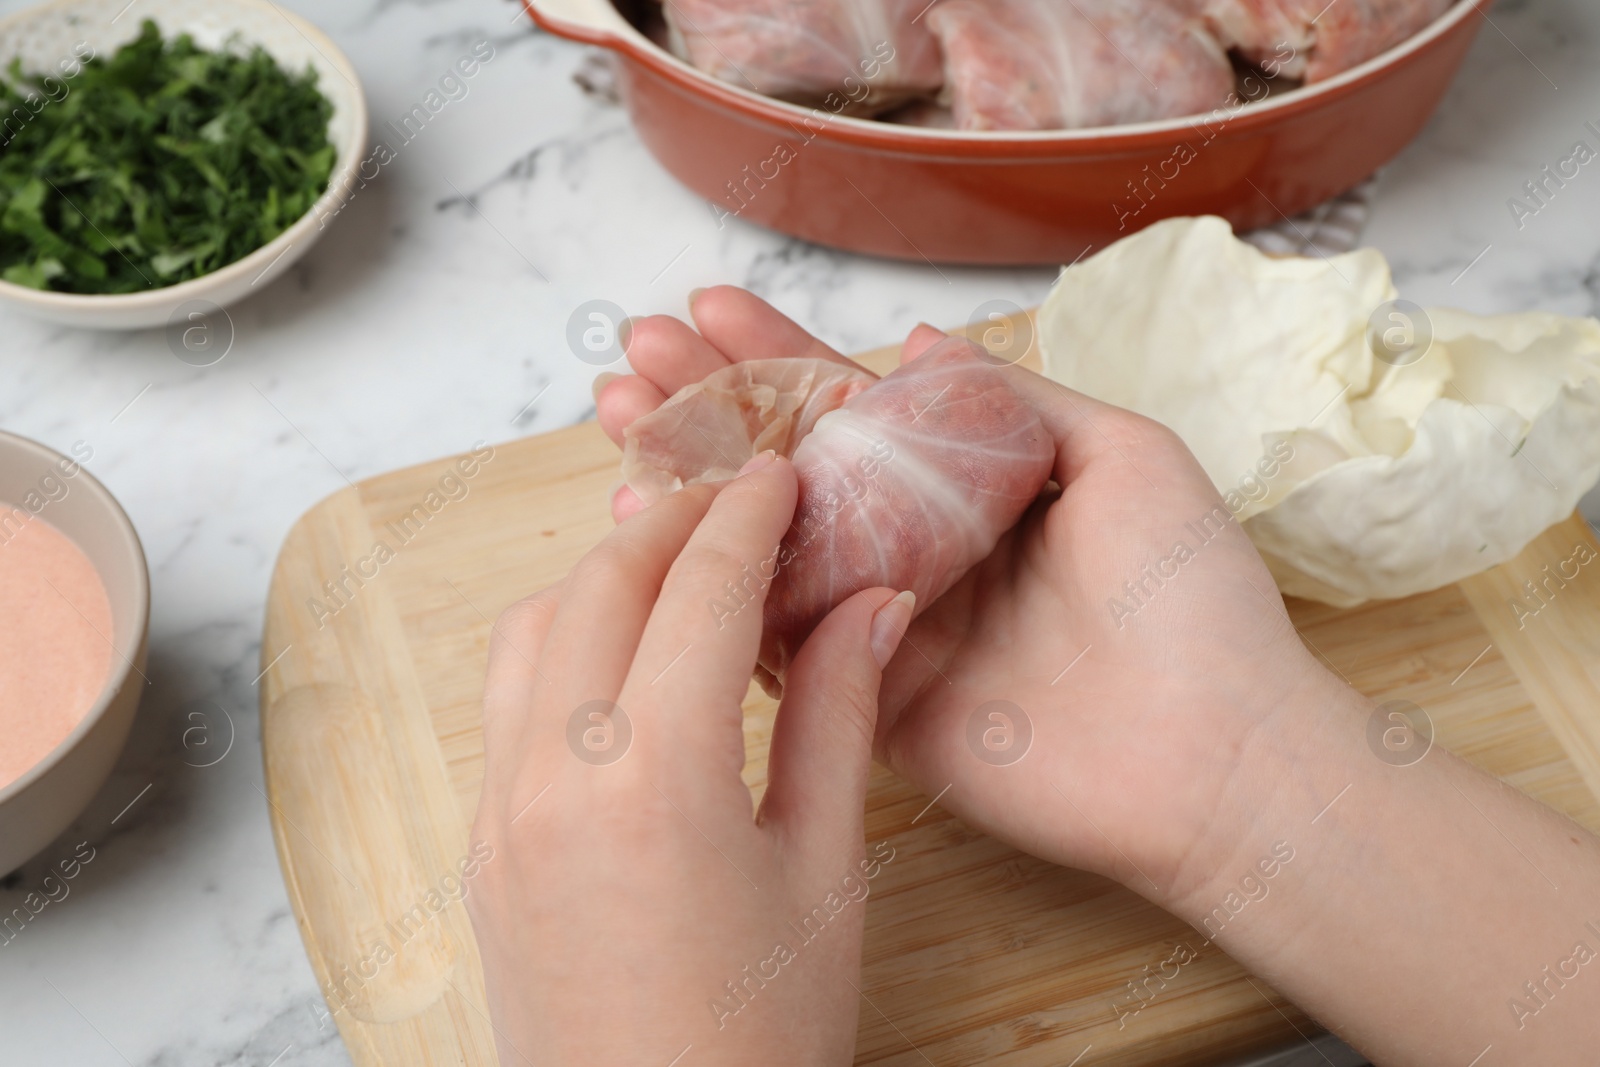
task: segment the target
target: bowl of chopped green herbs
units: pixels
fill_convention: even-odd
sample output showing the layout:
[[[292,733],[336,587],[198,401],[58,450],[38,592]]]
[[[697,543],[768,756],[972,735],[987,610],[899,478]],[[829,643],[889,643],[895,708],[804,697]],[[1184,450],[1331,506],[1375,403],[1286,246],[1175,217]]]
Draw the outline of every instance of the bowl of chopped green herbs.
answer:
[[[264,288],[310,248],[350,194],[367,140],[367,109],[353,66],[320,30],[268,0],[57,0],[0,20],[0,305],[80,328],[129,329],[161,326],[186,307],[226,305]]]

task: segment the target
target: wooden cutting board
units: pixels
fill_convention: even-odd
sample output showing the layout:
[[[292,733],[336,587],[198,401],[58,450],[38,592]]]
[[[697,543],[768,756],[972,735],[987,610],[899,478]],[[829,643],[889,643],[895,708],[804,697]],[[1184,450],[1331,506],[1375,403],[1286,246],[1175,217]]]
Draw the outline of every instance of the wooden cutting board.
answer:
[[[287,537],[271,584],[262,649],[262,721],[266,787],[280,863],[312,965],[356,1065],[495,1064],[477,949],[463,907],[453,898],[483,773],[479,705],[491,620],[516,599],[557,579],[612,527],[607,500],[617,477],[617,452],[594,423],[505,444],[464,466],[454,457],[370,479],[330,497],[304,516]],[[875,772],[865,822],[868,842],[890,841],[897,857],[873,885],[867,923],[857,1064],[1082,1067],[1218,1063],[1303,1041],[1317,1027],[1184,924],[1110,881],[1036,861],[969,829],[880,767]],[[1522,627],[1509,603],[1542,568],[1596,542],[1577,516],[1545,533],[1512,563],[1431,594],[1344,610],[1291,600],[1290,611],[1308,644],[1368,695],[1412,700],[1431,714],[1438,742],[1597,831],[1600,827],[1600,568],[1587,567]],[[1132,1003],[1129,984],[1184,943],[1199,957],[1124,1027],[1116,1006]],[[746,704],[747,782],[763,790],[774,706],[754,689]],[[894,363],[888,349],[863,358],[878,371]]]

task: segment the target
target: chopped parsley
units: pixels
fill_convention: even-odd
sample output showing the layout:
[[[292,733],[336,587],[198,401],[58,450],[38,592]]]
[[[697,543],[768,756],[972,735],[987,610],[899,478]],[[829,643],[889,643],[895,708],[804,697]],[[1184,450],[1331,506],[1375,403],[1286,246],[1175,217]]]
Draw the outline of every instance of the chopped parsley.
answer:
[[[236,261],[265,245],[307,212],[326,188],[336,155],[326,133],[333,106],[317,88],[315,71],[288,74],[259,45],[248,53],[203,51],[187,34],[165,42],[153,20],[144,20],[139,37],[107,59],[92,58],[63,77],[24,75],[17,59],[0,78],[0,278],[32,288],[87,294],[133,293],[192,279]]]

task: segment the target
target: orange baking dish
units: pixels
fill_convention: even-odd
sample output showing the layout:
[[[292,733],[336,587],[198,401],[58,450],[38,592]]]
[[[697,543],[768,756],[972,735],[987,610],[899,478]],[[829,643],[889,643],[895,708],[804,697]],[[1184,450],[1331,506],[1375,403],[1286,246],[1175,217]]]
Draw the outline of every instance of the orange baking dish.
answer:
[[[1393,157],[1417,134],[1438,105],[1471,45],[1490,0],[1462,0],[1418,35],[1367,62],[1307,88],[1276,88],[1260,78],[1242,80],[1241,105],[1185,119],[1067,131],[973,132],[896,125],[778,101],[711,78],[656,45],[606,0],[522,0],[535,22],[552,33],[609,49],[618,55],[620,90],[641,138],[669,171],[708,202],[708,212],[720,227],[739,219],[830,246],[873,255],[938,263],[1043,264],[1067,262],[1163,217],[1220,214],[1242,230],[1277,223],[1355,185]]]

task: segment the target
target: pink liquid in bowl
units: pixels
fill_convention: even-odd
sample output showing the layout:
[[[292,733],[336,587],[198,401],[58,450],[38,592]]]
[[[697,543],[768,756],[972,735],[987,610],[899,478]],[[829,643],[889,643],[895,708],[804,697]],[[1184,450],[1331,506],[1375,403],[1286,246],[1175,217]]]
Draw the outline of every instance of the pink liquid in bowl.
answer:
[[[44,758],[72,732],[94,704],[108,679],[113,652],[113,624],[107,592],[99,574],[78,545],[44,520],[0,502],[0,789],[11,783]]]

